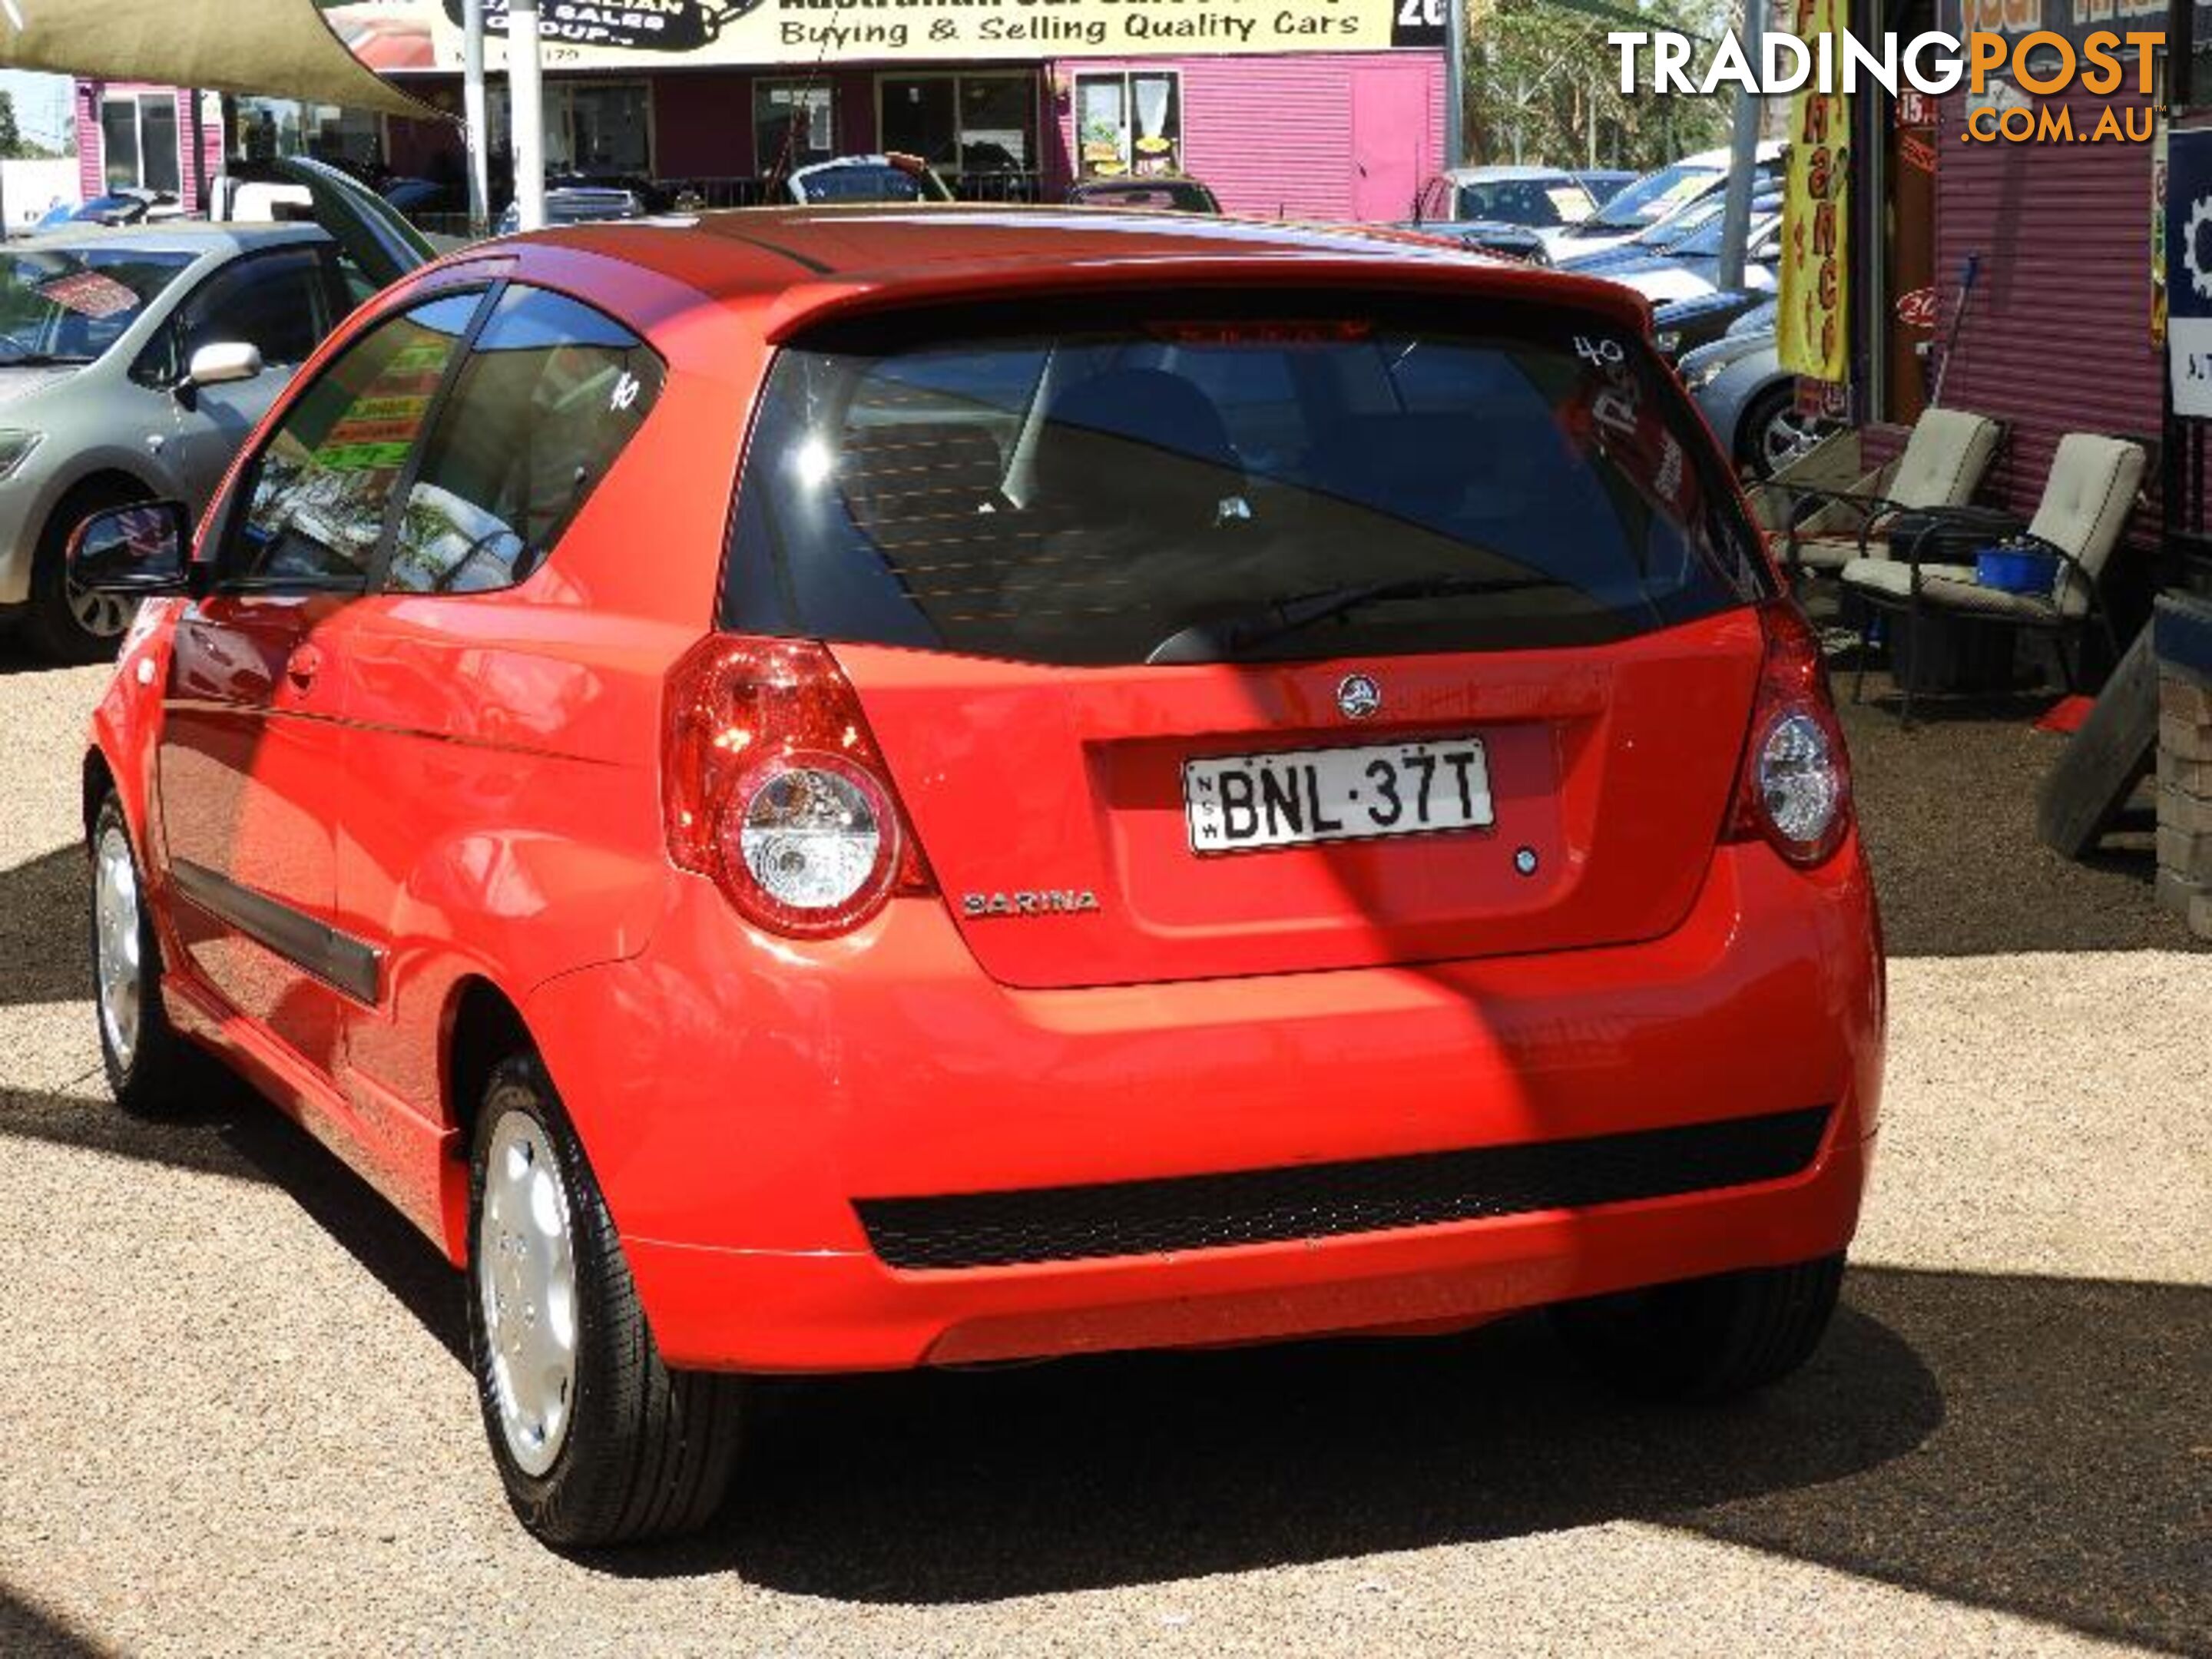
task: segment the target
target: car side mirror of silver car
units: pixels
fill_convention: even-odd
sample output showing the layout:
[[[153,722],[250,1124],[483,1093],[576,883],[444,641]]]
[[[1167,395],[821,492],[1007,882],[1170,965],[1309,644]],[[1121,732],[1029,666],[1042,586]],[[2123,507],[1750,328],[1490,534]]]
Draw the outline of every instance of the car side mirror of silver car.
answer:
[[[86,520],[71,533],[64,558],[69,579],[79,587],[94,592],[144,598],[188,592],[192,526],[183,503],[163,500],[134,504],[102,512]]]
[[[249,380],[259,376],[265,366],[258,347],[245,342],[217,342],[201,346],[192,353],[184,378],[187,386],[202,388]]]

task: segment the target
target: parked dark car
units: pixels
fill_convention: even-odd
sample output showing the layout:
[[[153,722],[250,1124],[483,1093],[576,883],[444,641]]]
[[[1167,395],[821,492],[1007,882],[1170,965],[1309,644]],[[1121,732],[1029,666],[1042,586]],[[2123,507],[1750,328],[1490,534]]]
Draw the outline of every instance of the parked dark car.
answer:
[[[549,188],[545,193],[545,222],[548,226],[629,220],[646,216],[648,209],[635,192],[625,189],[596,185]],[[519,204],[509,204],[496,223],[498,234],[513,234],[521,228]]]
[[[76,206],[59,206],[49,211],[39,222],[37,228],[44,231],[72,223],[88,223],[111,226],[137,225],[161,214],[163,209],[177,210],[177,198],[169,192],[125,188],[96,197]]]
[[[466,188],[428,179],[396,177],[387,181],[380,193],[397,210],[406,216],[465,214],[470,210]]]
[[[805,204],[943,203],[953,200],[953,194],[939,175],[920,157],[896,153],[845,156],[798,169],[783,180],[775,198]]]
[[[1070,188],[1066,200],[1071,204],[1218,215],[1222,209],[1212,189],[1198,179],[1176,175],[1127,176],[1079,181]]]
[[[1668,253],[1583,272],[1634,288],[1655,306],[1656,344],[1668,358],[1716,337],[1739,316],[1772,298],[1776,288],[1775,264],[1780,252],[1782,228],[1778,204],[1771,210],[1754,213],[1749,225],[1742,283],[1738,287],[1722,287],[1720,252],[1723,227],[1718,216]]]

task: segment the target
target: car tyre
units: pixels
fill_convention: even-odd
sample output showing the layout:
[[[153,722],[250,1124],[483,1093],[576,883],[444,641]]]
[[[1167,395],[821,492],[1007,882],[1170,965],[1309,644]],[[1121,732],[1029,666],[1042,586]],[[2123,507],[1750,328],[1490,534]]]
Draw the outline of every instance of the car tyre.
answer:
[[[1749,468],[1757,479],[1765,480],[1806,452],[1820,434],[1822,424],[1795,415],[1795,382],[1786,380],[1760,394],[1748,407],[1740,424],[1736,447],[1738,463]]]
[[[488,1436],[511,1505],[526,1527],[542,1541],[560,1550],[604,1547],[683,1534],[704,1525],[721,1505],[734,1467],[743,1401],[740,1378],[670,1370],[659,1356],[603,1196],[544,1068],[533,1054],[518,1054],[492,1068],[477,1117],[471,1157],[468,1314],[471,1361]]]
[[[1602,1380],[1628,1393],[1657,1400],[1713,1402],[1731,1399],[1776,1382],[1801,1367],[1817,1347],[1837,1306],[1845,1261],[1841,1253],[1794,1266],[1745,1271],[1649,1287],[1561,1305],[1553,1310],[1553,1322],[1569,1347]]]
[[[109,1089],[120,1108],[134,1115],[151,1119],[174,1115],[185,1103],[198,1057],[170,1026],[161,1000],[162,964],[143,876],[119,799],[111,790],[100,805],[88,842],[93,888],[88,908],[96,1023]]]
[[[136,603],[115,595],[87,593],[73,588],[67,576],[66,553],[69,538],[77,526],[92,515],[144,498],[144,491],[94,483],[65,496],[46,523],[34,552],[27,605],[21,625],[27,642],[43,659],[60,665],[86,665],[112,659],[136,611]]]

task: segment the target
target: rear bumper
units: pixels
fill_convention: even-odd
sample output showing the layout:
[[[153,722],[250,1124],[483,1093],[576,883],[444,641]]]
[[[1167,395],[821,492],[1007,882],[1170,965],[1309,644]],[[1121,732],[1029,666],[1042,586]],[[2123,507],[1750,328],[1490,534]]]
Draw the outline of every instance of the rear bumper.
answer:
[[[1854,1231],[1876,1122],[1884,1013],[1873,899],[1856,848],[1809,878],[1748,846],[1723,849],[1689,919],[1661,941],[1538,957],[1068,992],[1012,992],[984,978],[935,902],[898,902],[860,936],[831,946],[770,945],[738,927],[709,887],[689,881],[643,956],[556,980],[525,1011],[601,1180],[660,1347],[674,1364],[768,1371],[883,1369],[1124,1347],[1241,1341],[1335,1330],[1465,1324],[1510,1310],[1650,1282],[1808,1259],[1842,1249]],[[1399,1226],[1202,1248],[945,1268],[890,1267],[872,1247],[855,1201],[1140,1182],[1640,1134],[1826,1107],[1813,1158],[1782,1177],[1653,1197]]]

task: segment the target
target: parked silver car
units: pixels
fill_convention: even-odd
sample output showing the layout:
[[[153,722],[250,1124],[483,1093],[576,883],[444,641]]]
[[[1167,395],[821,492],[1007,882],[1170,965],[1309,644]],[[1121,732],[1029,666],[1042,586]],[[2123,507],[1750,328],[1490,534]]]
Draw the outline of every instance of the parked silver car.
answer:
[[[1722,337],[1685,354],[1676,367],[1680,376],[1713,430],[1739,465],[1762,480],[1797,458],[1833,429],[1830,422],[1801,415],[1796,408],[1796,376],[1780,368],[1775,338],[1775,305],[1771,301],[1739,319]]]
[[[131,614],[126,602],[73,588],[63,567],[67,539],[90,514],[137,499],[181,500],[197,514],[208,501],[241,444],[292,374],[358,301],[428,257],[430,250],[366,192],[327,168],[295,162],[313,195],[319,223],[218,225],[183,220],[118,228],[82,224],[0,246],[0,620],[18,623],[39,653],[60,661],[94,660],[112,653]]]

